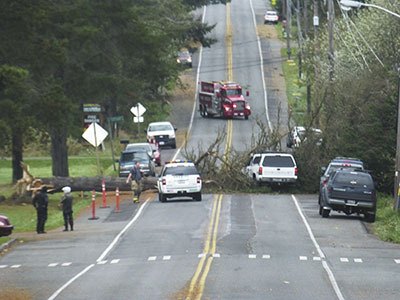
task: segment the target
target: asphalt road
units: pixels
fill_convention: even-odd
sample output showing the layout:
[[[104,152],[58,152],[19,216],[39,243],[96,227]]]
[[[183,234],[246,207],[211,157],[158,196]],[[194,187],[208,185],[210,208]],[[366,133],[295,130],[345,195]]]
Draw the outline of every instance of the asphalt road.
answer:
[[[114,206],[97,210],[98,220],[89,220],[90,214],[82,215],[76,220],[76,232],[50,232],[34,240],[16,245],[0,258],[0,298],[21,299],[398,299],[400,294],[400,246],[382,242],[369,233],[361,219],[332,213],[328,219],[322,219],[318,214],[317,195],[268,194],[204,195],[201,202],[179,199],[162,203],[157,200],[157,194],[142,194],[140,205],[134,204],[124,195],[120,213],[114,212]],[[265,0],[247,1],[233,1],[229,8],[219,5],[206,9],[205,21],[218,24],[213,33],[220,41],[211,48],[203,50],[194,60],[201,64],[198,75],[200,80],[219,80],[229,77],[249,87],[253,111],[264,121],[276,127],[278,105],[286,101],[267,84],[273,80],[268,70],[271,64],[279,64],[279,59],[275,58],[276,41],[258,43],[253,23],[262,24],[262,16],[266,7]],[[191,147],[206,146],[215,138],[219,130],[226,130],[231,125],[230,144],[236,149],[245,148],[250,142],[255,119],[241,120],[203,119],[195,112],[189,143]],[[231,22],[232,41],[226,39],[226,22]],[[163,159],[172,158],[176,153],[172,150],[163,150]],[[232,45],[232,64],[228,59],[226,49]],[[267,50],[269,58],[260,57],[260,48],[263,55]],[[264,81],[268,90],[272,93],[265,93],[263,88]],[[230,11],[230,20],[227,19],[226,11]],[[266,75],[263,79],[262,69]]]

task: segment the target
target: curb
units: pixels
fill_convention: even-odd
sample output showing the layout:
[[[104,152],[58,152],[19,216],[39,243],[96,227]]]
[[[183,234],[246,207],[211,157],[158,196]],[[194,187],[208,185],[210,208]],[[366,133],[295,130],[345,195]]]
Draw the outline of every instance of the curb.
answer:
[[[0,254],[6,249],[8,248],[18,240],[14,238],[9,241],[1,245],[0,246]]]

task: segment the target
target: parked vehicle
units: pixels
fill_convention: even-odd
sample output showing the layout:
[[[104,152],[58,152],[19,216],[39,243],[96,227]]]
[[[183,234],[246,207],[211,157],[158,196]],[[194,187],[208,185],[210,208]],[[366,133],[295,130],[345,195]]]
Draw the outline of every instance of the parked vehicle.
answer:
[[[308,128],[308,129],[302,126],[296,126],[292,128],[292,129],[289,133],[287,139],[287,147],[289,148],[296,147],[296,148],[300,146],[301,142],[305,141],[309,136],[313,141],[315,140],[316,145],[320,146],[322,142],[322,132],[320,129],[314,128]]]
[[[4,236],[8,236],[11,235],[12,231],[13,231],[14,227],[10,222],[8,218],[4,215],[0,215],[0,237]]]
[[[201,192],[202,188],[202,179],[196,167],[193,162],[177,160],[175,161],[168,162],[164,165],[157,183],[159,195],[159,202],[165,202],[168,198],[185,197],[190,197],[197,201],[202,201],[202,196]]]
[[[186,49],[182,49],[178,52],[177,59],[177,63],[183,65],[181,66],[186,66],[190,68],[192,68],[192,54]]]
[[[261,184],[259,183],[266,182],[272,184],[284,184],[293,183],[297,181],[297,177],[298,171],[296,162],[292,154],[276,152],[272,152],[270,153],[262,153],[254,154],[245,170],[246,175],[255,182]]]
[[[277,12],[272,10],[267,10],[264,16],[264,24],[277,24],[279,20],[279,17]]]
[[[369,173],[363,171],[341,170],[337,170],[329,179],[326,185],[323,186],[320,199],[319,208],[319,212],[322,217],[327,218],[332,210],[345,213],[347,216],[355,213],[360,214],[364,214],[364,219],[368,222],[374,222],[376,213],[376,194],[374,181]]]
[[[166,121],[164,122],[153,122],[149,124],[147,130],[145,131],[147,135],[147,139],[150,143],[155,142],[161,147],[169,146],[173,148],[174,150],[176,147],[176,139],[175,132],[177,128],[173,126],[170,122]]]
[[[364,170],[364,166],[363,162],[359,159],[358,158],[344,157],[337,157],[330,161],[330,162],[327,167],[323,167],[321,168],[322,176],[320,177],[319,194],[321,196],[323,186],[326,185],[327,182],[330,176],[336,171],[340,169],[343,170],[349,170],[353,171]]]
[[[121,154],[120,159],[116,161],[119,162],[119,168],[118,172],[120,177],[127,177],[130,171],[136,162],[139,161],[140,165],[140,170],[144,176],[155,176],[155,165],[152,157],[148,153],[147,151],[139,150],[124,150]]]
[[[155,143],[137,143],[127,144],[125,150],[140,151],[146,151],[153,159],[156,165],[160,166],[161,164],[161,153],[159,149],[158,144],[154,142]]]
[[[228,118],[241,117],[247,120],[252,112],[249,104],[244,97],[242,93],[242,88],[238,83],[219,81],[207,82],[203,81],[200,82],[199,95],[199,105],[200,115],[203,117],[219,117]],[[249,96],[248,91],[245,96]]]

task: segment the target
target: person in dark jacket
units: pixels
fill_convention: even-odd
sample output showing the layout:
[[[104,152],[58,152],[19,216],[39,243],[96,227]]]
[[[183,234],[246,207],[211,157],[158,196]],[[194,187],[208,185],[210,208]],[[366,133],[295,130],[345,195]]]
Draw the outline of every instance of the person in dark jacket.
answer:
[[[40,191],[36,193],[32,200],[32,205],[36,208],[37,214],[37,223],[36,230],[38,234],[42,234],[46,233],[45,230],[45,223],[47,219],[48,199],[47,190],[47,186],[43,186]]]
[[[64,222],[65,229],[62,231],[68,231],[68,223],[70,226],[70,230],[73,231],[73,224],[74,226],[73,219],[73,212],[72,208],[73,202],[73,197],[71,193],[71,188],[68,186],[66,186],[61,189],[64,193],[64,194],[61,199],[60,203],[62,207]]]
[[[139,199],[141,192],[142,188],[141,183],[142,176],[140,168],[140,164],[139,162],[135,162],[135,164],[131,170],[125,183],[129,183],[130,178],[131,180],[131,189],[133,193],[133,202],[135,203],[139,203]]]

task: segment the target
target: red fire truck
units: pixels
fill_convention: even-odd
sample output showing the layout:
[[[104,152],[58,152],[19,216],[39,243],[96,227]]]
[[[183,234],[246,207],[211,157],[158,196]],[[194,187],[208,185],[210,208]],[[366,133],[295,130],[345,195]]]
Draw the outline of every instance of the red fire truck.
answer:
[[[199,108],[201,116],[206,117],[212,117],[216,116],[226,118],[243,117],[247,120],[251,112],[250,106],[242,94],[242,88],[239,84],[232,82],[216,81],[208,82],[200,81],[199,96]],[[249,92],[246,92],[246,96],[249,96]]]

